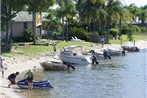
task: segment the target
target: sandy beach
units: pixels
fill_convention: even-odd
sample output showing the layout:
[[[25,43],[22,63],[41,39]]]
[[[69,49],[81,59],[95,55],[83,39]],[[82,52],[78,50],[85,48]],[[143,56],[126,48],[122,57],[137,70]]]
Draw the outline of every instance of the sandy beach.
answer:
[[[53,58],[54,57],[44,55],[44,56],[42,55],[35,58],[27,57],[26,56],[12,57],[8,58],[10,57],[3,57],[3,64],[6,68],[4,75],[4,77],[3,79],[0,73],[0,98],[22,98],[15,93],[15,89],[18,88],[17,85],[12,85],[11,88],[8,88],[9,80],[7,78],[9,74],[14,73],[17,71],[21,72],[20,73],[24,71],[26,71],[30,69],[31,69],[35,68],[33,67],[36,66],[36,68],[43,68],[40,66],[40,62],[42,62],[50,60],[57,60]],[[17,81],[17,78],[16,79]]]
[[[7,69],[5,71],[4,77],[3,79],[0,73],[0,98],[20,98],[22,97],[18,95],[15,91],[16,88],[18,88],[17,85],[12,85],[11,88],[8,88],[8,86],[9,82],[7,78],[9,74],[14,73],[17,71],[21,72],[20,73],[29,69],[33,69],[35,65],[37,69],[38,68],[43,68],[40,66],[40,62],[43,62],[49,60],[57,60],[52,56],[48,55],[44,54],[45,55],[38,55],[38,56],[34,58],[25,56],[11,57],[3,57],[3,64]],[[139,47],[141,49],[147,48],[147,40],[139,40],[141,41],[136,41],[135,46]],[[118,45],[106,45],[102,48],[101,46],[101,50],[102,49],[110,47],[115,47],[119,48],[122,46]],[[132,42],[128,42],[126,43],[122,44],[124,45],[132,46],[135,44]],[[95,47],[95,50],[97,50],[97,47]]]

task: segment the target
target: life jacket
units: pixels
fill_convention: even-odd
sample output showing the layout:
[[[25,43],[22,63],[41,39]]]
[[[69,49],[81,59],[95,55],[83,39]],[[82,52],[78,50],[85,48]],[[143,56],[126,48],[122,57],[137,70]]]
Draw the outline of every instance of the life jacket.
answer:
[[[28,74],[28,78],[33,78],[33,72],[29,71]]]

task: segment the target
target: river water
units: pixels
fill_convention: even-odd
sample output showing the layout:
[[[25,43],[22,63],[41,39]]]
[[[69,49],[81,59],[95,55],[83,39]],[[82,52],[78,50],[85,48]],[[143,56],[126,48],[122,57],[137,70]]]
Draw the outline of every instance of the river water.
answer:
[[[68,72],[69,71],[60,71],[62,72],[54,71],[49,71],[37,70],[36,76],[35,77],[39,79],[49,79],[51,82],[54,88],[53,89],[45,90],[34,90],[30,92],[27,91],[29,90],[20,89],[22,90],[17,90],[18,94],[24,98],[147,98],[147,88],[146,84],[147,80],[146,81],[147,71],[147,50],[143,48],[140,52],[134,53],[127,53],[127,55],[126,56],[114,57],[110,60],[106,60],[102,61],[99,65],[95,66],[87,65],[89,66],[76,66],[76,70]]]

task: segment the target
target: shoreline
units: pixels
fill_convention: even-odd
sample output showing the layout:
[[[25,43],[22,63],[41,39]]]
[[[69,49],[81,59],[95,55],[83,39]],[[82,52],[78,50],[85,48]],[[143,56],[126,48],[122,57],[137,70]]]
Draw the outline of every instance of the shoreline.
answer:
[[[9,88],[8,89],[9,80],[7,78],[9,74],[14,73],[17,71],[19,71],[20,74],[25,71],[30,70],[28,69],[33,69],[34,67],[35,66],[38,70],[38,68],[41,69],[43,68],[40,66],[40,62],[43,62],[49,60],[57,60],[52,57],[46,56],[42,56],[44,57],[38,57],[34,58],[26,57],[22,58],[24,57],[16,57],[10,58],[10,61],[9,58],[5,57],[7,58],[4,57],[4,59],[3,63],[6,68],[7,66],[7,68],[4,72],[4,77],[3,79],[0,72],[0,97],[5,98],[20,98],[22,97],[18,95],[15,91],[18,87],[17,85],[13,85]],[[16,80],[17,82],[17,78],[16,76]],[[47,57],[49,58],[46,58]]]
[[[43,55],[38,56],[34,58],[29,57],[25,56],[15,57],[4,57],[4,59],[3,63],[5,67],[7,67],[7,69],[6,69],[4,74],[4,78],[3,79],[0,74],[0,78],[0,96],[2,96],[2,98],[20,98],[22,97],[18,95],[16,91],[15,93],[15,89],[18,88],[17,85],[12,85],[11,88],[7,88],[9,82],[7,78],[9,74],[14,73],[17,71],[21,72],[20,73],[30,69],[33,69],[35,65],[37,69],[38,68],[43,68],[40,66],[40,62],[43,62],[49,60],[56,60],[53,56],[45,55]],[[138,48],[143,49],[147,48],[147,40],[138,40],[140,41],[136,41],[135,46],[140,47]],[[111,44],[113,45],[104,45],[107,47],[112,47],[110,46],[117,47],[121,47],[121,45]],[[132,46],[135,44],[132,42],[127,42],[122,45],[125,45]],[[103,48],[105,47],[101,48],[101,49],[105,49]],[[97,50],[97,47],[96,48]],[[17,78],[16,79],[17,81]]]

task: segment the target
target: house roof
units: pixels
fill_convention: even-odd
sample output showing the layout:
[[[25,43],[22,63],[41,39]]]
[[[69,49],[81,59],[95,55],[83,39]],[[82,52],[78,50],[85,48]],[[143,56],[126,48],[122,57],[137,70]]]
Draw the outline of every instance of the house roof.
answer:
[[[18,13],[17,12],[16,17],[13,18],[12,21],[19,22],[31,22],[32,20],[32,14],[28,13],[30,12],[23,11]],[[49,20],[42,17],[42,21],[46,22],[49,21]]]

